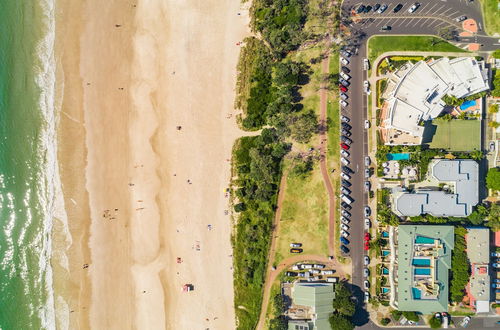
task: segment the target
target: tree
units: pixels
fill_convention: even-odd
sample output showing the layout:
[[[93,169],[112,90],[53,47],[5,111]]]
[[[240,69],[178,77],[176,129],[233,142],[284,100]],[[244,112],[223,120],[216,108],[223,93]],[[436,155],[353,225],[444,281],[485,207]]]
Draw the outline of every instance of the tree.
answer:
[[[442,319],[439,319],[434,316],[429,319],[429,324],[431,328],[436,329],[436,328],[440,328],[442,323],[441,320]]]
[[[354,315],[355,309],[355,304],[351,299],[352,295],[351,291],[347,288],[343,282],[337,284],[335,290],[335,298],[333,301],[333,308],[339,313],[348,316]]]
[[[486,225],[495,231],[499,231],[500,229],[500,204],[494,203],[492,203],[490,207],[489,212],[488,221]]]
[[[288,328],[288,326],[286,318],[282,315],[278,317],[270,320],[269,327],[270,330],[287,330]]]
[[[486,181],[488,188],[493,190],[498,191],[500,190],[500,168],[490,168],[487,174]]]
[[[479,160],[483,159],[484,155],[482,151],[480,150],[475,150],[470,153],[471,158],[477,161],[481,161]]]
[[[447,27],[446,27],[438,30],[438,35],[442,38],[449,41],[457,39],[456,38],[457,34],[455,30],[451,28]]]
[[[494,128],[498,128],[500,125],[500,123],[499,123],[495,121],[489,121],[488,124],[489,127]]]
[[[382,326],[387,326],[390,322],[391,321],[390,318],[383,318],[380,320],[380,324],[384,325]]]
[[[412,311],[403,311],[402,314],[404,317],[411,321],[417,322],[419,321],[419,317],[417,313]]]
[[[493,104],[489,106],[488,111],[490,113],[494,114],[498,113],[499,109],[498,104]]]
[[[304,177],[311,173],[314,163],[312,157],[308,157],[304,158],[297,158],[294,162],[294,164],[291,173],[293,176]]]
[[[470,274],[470,266],[468,258],[467,259],[465,236],[467,232],[464,227],[455,227],[455,245],[452,251],[452,263],[450,287],[449,291],[451,301],[456,302],[461,302],[465,294],[465,287],[469,280]]]
[[[352,330],[354,329],[354,325],[351,321],[350,319],[343,315],[338,313],[334,313],[329,319],[331,327],[332,330]]]
[[[300,143],[308,143],[312,136],[318,132],[318,120],[316,115],[313,110],[312,110],[300,115],[290,116],[290,122],[291,137],[296,141]]]
[[[496,59],[500,59],[500,49],[495,50],[492,54],[492,56]]]

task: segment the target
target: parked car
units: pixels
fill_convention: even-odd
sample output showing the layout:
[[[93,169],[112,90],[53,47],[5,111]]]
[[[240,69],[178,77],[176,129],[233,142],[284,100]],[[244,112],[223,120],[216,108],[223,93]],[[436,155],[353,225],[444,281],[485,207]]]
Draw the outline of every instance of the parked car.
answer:
[[[418,3],[414,3],[408,10],[409,13],[413,13],[420,7],[420,3],[416,2]]]
[[[388,7],[386,4],[382,4],[381,7],[377,10],[377,14],[378,13],[380,14],[384,12]]]
[[[460,16],[456,18],[455,21],[457,22],[461,22],[467,19],[467,16]]]
[[[352,140],[345,136],[341,136],[341,141],[346,144],[349,145],[352,143]]]
[[[350,221],[349,219],[345,217],[341,217],[341,222],[347,225],[351,222]]]
[[[464,328],[467,327],[471,319],[471,317],[469,316],[465,316],[467,317],[463,317],[465,318],[461,321],[460,326]]]
[[[365,241],[369,241],[371,237],[369,233],[367,231],[364,235],[364,239]]]
[[[347,165],[351,164],[350,163],[350,161],[346,158],[345,157],[341,157],[341,160],[342,164]]]
[[[314,264],[314,266],[312,267],[319,269],[323,269],[327,267],[323,264]]]
[[[350,147],[348,147],[350,146],[344,143],[340,143],[341,148],[345,150],[349,150]]]
[[[341,156],[345,157],[349,157],[350,155],[351,154],[347,151],[342,149],[340,153],[341,155]]]
[[[341,57],[340,60],[343,65],[347,65],[349,64],[349,60],[343,57]]]
[[[363,275],[364,277],[368,277],[370,273],[369,269],[368,268],[364,268],[363,271]]]
[[[345,242],[341,240],[342,242],[343,244],[348,245],[349,245],[349,240],[348,242],[347,238],[349,235],[349,233],[345,231],[341,230],[341,239],[343,238],[345,241]]]
[[[341,77],[346,80],[352,79],[350,78],[352,77],[347,74],[341,71],[339,74],[340,76]]]
[[[364,128],[366,129],[370,128],[370,121],[369,120],[365,120],[364,123]]]
[[[364,13],[368,13],[372,10],[372,6],[368,5],[366,7],[365,5]]]
[[[343,180],[341,181],[342,185],[343,185],[347,187],[350,187],[352,185],[349,181],[345,180]]]
[[[365,230],[369,230],[370,226],[371,228],[371,223],[369,218],[365,218],[364,221]]]
[[[298,275],[298,277],[300,277],[304,278],[306,275],[306,273],[304,272],[299,272]]]
[[[346,107],[348,104],[346,101],[342,100],[340,100],[340,103],[342,107]]]
[[[292,248],[300,248],[302,247],[302,243],[291,243],[290,246]]]
[[[348,211],[344,210],[341,210],[341,215],[347,218],[350,218],[351,216],[351,215]]]
[[[335,272],[335,270],[322,270],[321,273],[321,275],[333,275]]]
[[[351,210],[352,208],[352,206],[344,202],[341,202],[341,207],[347,210]]]
[[[493,141],[492,140],[489,144],[489,151],[491,152],[495,151],[496,143]]]
[[[350,73],[350,69],[348,67],[344,66],[343,67],[342,65],[341,70],[346,73]]]
[[[287,272],[286,271],[285,275],[290,277],[294,277],[298,276],[298,273],[296,272],[289,272],[291,271]]]
[[[347,100],[348,99],[348,95],[344,93],[340,93],[340,98],[343,100]]]
[[[491,255],[493,257],[500,257],[500,252],[492,252]]]
[[[364,264],[365,266],[369,265],[370,261],[370,258],[368,256],[364,256]]]
[[[371,185],[369,181],[365,181],[364,184],[364,189],[366,192],[370,191]]]
[[[342,122],[341,125],[344,129],[350,130],[352,129],[351,125],[350,125],[347,123],[346,122]]]
[[[351,54],[350,52],[346,50],[341,50],[343,51],[340,51],[341,56],[348,58],[352,55]]]
[[[341,134],[345,136],[349,137],[353,134],[348,130],[342,129],[341,132]]]
[[[345,254],[349,254],[350,251],[349,248],[348,249],[345,245],[341,245],[340,250],[341,248],[341,251]]]
[[[492,288],[499,289],[500,289],[500,284],[498,283],[493,283],[491,284]]]
[[[366,279],[363,283],[364,289],[367,290],[370,288],[370,282],[367,280]]]
[[[290,248],[290,253],[302,253],[303,251],[303,249],[297,248],[292,248],[291,250]]]
[[[364,251],[368,251],[370,249],[370,245],[368,241],[365,241],[364,244]]]
[[[351,120],[347,117],[343,115],[341,117],[341,121],[344,123],[349,123],[350,121]]]
[[[322,272],[320,270],[316,269],[312,269],[311,271],[310,269],[310,273],[315,274],[319,274]]]
[[[393,28],[389,25],[385,25],[381,27],[381,31],[391,31],[392,29]]]
[[[378,10],[381,6],[381,5],[377,3],[377,5],[376,3],[373,7],[373,12],[377,12]]]
[[[346,92],[349,90],[344,86],[340,84],[339,87],[340,91],[345,93]]]
[[[371,210],[369,206],[365,206],[364,209],[364,213],[365,217],[369,217],[371,214]]]
[[[347,166],[343,166],[341,167],[343,172],[346,173],[351,174],[349,173],[354,173],[354,171],[350,168]]]
[[[351,179],[350,175],[349,175],[345,173],[343,171],[340,175],[342,179],[346,180],[350,180]]]
[[[366,168],[368,169],[365,169],[364,174],[364,175],[367,180],[370,176],[370,169]]]
[[[301,263],[300,268],[304,270],[305,269],[312,269],[313,267],[313,265],[311,264],[302,264]]]
[[[403,7],[403,3],[402,5],[401,3],[397,5],[393,10],[394,14],[395,13],[399,12]]]
[[[348,226],[344,224],[340,224],[340,228],[345,231],[348,231],[349,229],[349,227]]]
[[[359,14],[363,12],[364,12],[365,8],[366,7],[362,4],[359,6],[358,7],[356,11],[357,14]]]
[[[364,302],[367,303],[369,302],[370,297],[370,293],[366,291],[364,293]]]
[[[339,81],[343,86],[348,87],[350,84],[348,81],[342,78],[340,78]]]
[[[365,156],[364,161],[364,163],[366,167],[370,166],[371,162],[371,160],[369,156]]]
[[[340,190],[341,192],[342,193],[346,195],[350,195],[351,193],[351,191],[345,187],[341,186]]]
[[[494,263],[491,265],[495,268],[500,268],[500,264],[496,263]]]

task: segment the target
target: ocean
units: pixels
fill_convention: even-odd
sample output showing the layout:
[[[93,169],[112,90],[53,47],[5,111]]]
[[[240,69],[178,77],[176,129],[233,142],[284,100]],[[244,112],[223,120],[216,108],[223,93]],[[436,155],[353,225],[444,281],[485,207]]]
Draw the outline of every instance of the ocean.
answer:
[[[50,262],[52,220],[56,210],[55,195],[58,190],[56,140],[56,113],[54,103],[55,80],[54,71],[54,19],[53,0],[0,0],[0,7],[0,281],[0,329],[55,329],[54,295],[52,288],[52,272]]]

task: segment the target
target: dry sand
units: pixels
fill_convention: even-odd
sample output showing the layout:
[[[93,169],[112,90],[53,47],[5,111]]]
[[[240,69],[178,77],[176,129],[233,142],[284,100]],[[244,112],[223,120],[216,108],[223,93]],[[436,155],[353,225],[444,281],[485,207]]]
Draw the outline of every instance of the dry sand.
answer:
[[[120,329],[171,329],[231,329],[235,327],[233,301],[230,217],[223,212],[229,207],[223,190],[229,185],[231,148],[240,133],[233,118],[226,118],[233,110],[235,78],[239,47],[235,45],[247,35],[248,15],[237,1],[226,0],[144,1],[137,2],[88,0],[84,2],[58,0],[57,46],[59,77],[64,79],[61,114],[59,158],[65,205],[71,237],[67,251],[70,267],[67,273],[55,266],[57,288],[68,304],[71,328]],[[189,293],[181,293],[183,283],[193,283],[195,290]],[[183,263],[177,265],[175,257],[182,257]],[[59,321],[62,326],[64,315],[61,311]],[[195,248],[199,240],[200,252]]]

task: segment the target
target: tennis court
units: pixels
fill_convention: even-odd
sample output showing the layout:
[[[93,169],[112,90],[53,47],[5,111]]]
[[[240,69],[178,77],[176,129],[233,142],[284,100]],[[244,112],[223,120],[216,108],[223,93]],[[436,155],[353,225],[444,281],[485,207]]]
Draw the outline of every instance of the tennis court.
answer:
[[[451,151],[467,151],[480,150],[481,134],[481,122],[478,120],[453,120],[447,121],[436,120],[432,123],[437,126],[436,131],[430,143],[430,148],[445,149]]]

